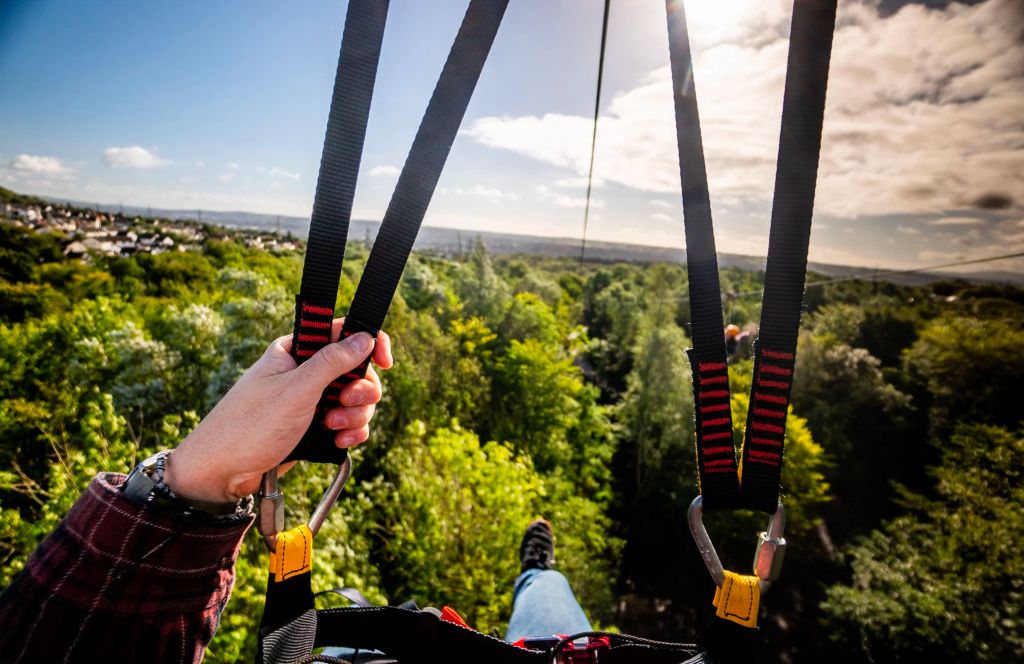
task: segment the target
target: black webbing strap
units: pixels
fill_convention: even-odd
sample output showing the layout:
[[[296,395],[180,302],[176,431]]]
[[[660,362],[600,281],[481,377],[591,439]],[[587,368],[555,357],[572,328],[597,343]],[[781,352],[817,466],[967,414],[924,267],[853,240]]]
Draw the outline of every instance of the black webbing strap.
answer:
[[[401,662],[433,662],[477,664],[546,664],[552,660],[550,653],[522,648],[463,626],[443,620],[431,613],[397,607],[357,607],[312,611],[312,606],[277,627],[260,627],[260,664],[275,664],[307,655],[312,648],[342,647],[364,651],[378,651]],[[660,642],[617,634],[607,634],[608,646],[595,651],[599,661],[608,664],[712,664],[702,649],[696,645]],[[578,658],[572,661],[593,661]]]
[[[272,573],[268,576],[264,610],[259,626],[256,664],[274,664],[294,661],[308,654],[312,650],[317,624],[314,595],[311,588],[311,570],[277,582]]]
[[[384,320],[445,163],[508,4],[508,0],[471,0],[467,11],[406,160],[346,318],[344,329],[348,334],[363,331],[376,335]]]
[[[376,337],[382,325],[449,153],[508,4],[508,0],[471,0],[465,16],[426,110],[396,186],[345,321],[342,337],[364,331]],[[331,383],[322,397],[312,426],[289,458],[338,463],[344,460],[346,452],[333,444],[334,433],[322,425],[322,414],[336,405],[344,384],[365,376],[368,360],[362,366]],[[311,355],[326,343],[325,332],[300,332],[313,323],[322,328],[333,316],[333,298],[330,305],[307,300],[304,290],[297,299],[297,339],[303,334],[316,339],[319,347],[306,346],[300,351]],[[334,294],[341,267],[332,272]],[[340,266],[341,257],[339,253],[332,258]]]
[[[712,617],[700,634],[697,644],[705,650],[712,658],[715,664],[755,664],[761,640],[759,629],[751,629],[728,620]]]
[[[330,341],[331,328],[360,164],[389,4],[389,0],[350,0],[348,7],[314,200],[300,290],[296,298],[295,320],[291,354],[298,363],[304,362]],[[334,434],[322,426],[323,408],[319,407],[314,423],[287,460],[301,459],[342,462],[347,452],[329,443]],[[325,392],[320,406],[326,405],[333,394],[335,402],[341,387],[331,386]]]
[[[706,509],[736,507],[740,493],[732,428],[730,401],[717,254],[713,230],[708,181],[703,149],[690,46],[683,2],[666,0],[677,141],[684,210],[687,268],[689,281],[692,347],[687,352],[692,368],[693,381],[698,478]]]
[[[791,391],[803,297],[830,61],[838,0],[795,0],[792,21],[776,177],[759,335],[755,348],[754,371],[741,464],[743,500],[746,506],[769,513],[776,511],[779,495],[785,426]]]
[[[786,416],[789,403],[803,293],[830,56],[838,0],[795,0],[794,5],[784,98],[779,153],[759,339],[755,346],[754,376],[739,474],[735,469],[719,285],[706,176],[692,75],[692,63],[682,4],[669,0],[667,6],[686,232],[693,343],[689,356],[693,367],[697,432],[698,473],[705,509],[744,507],[774,514],[778,503]]]
[[[548,658],[541,652],[522,649],[495,638],[453,623],[442,620],[430,613],[394,607],[356,607],[340,609],[328,609],[319,611],[314,647],[337,646],[380,651],[403,662],[486,662],[496,664],[547,664]]]
[[[432,614],[393,607],[329,609],[318,612],[315,647],[339,646],[378,650],[403,662],[424,662],[510,664],[548,663],[552,661],[550,653],[522,648],[466,627],[442,620]],[[707,661],[699,648],[693,645],[656,642],[618,634],[608,634],[609,647],[596,650],[597,660],[578,658],[571,661],[598,661],[610,664],[697,664]]]

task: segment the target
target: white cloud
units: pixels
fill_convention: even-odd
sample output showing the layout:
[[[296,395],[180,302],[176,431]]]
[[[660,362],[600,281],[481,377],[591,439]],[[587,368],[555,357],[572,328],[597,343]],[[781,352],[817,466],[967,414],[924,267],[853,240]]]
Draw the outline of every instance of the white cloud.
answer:
[[[675,221],[679,220],[667,214],[661,212],[651,213],[650,218],[657,221],[670,222]]]
[[[67,166],[58,158],[46,156],[40,156],[25,154],[19,154],[11,162],[10,167],[15,171],[37,175],[56,176],[70,175],[74,170]]]
[[[205,165],[205,161],[201,160],[198,160],[194,162],[194,166],[198,168],[204,168],[206,164]]]
[[[274,177],[288,179],[296,181],[300,179],[300,174],[296,172],[291,172],[281,169],[275,167],[270,169],[268,173],[270,177]]]
[[[836,31],[815,211],[839,217],[937,213],[993,205],[1024,210],[1024,118],[1024,41],[1019,40],[1019,0],[991,0],[973,7],[953,2],[943,10],[910,4],[882,19],[873,5],[843,2]],[[716,205],[767,204],[772,195],[787,52],[788,13],[783,2],[751,3],[749,16],[708,35],[691,26],[695,39],[695,73],[711,190]],[[679,188],[670,73],[664,66],[614,98],[601,118],[594,176],[640,191],[675,193]],[[583,175],[589,163],[591,118],[549,112],[542,115],[480,118],[464,132],[481,145],[507,150]],[[716,8],[697,9],[709,25]]]
[[[1007,250],[1019,249],[1024,243],[1024,220],[1016,219],[1006,219],[996,225],[993,231],[994,238]]]
[[[670,209],[678,206],[674,205],[674,204],[662,199],[651,199],[647,202],[653,207]]]
[[[218,176],[217,179],[222,182],[227,182],[232,180],[237,177],[237,173],[225,173]]]
[[[401,172],[398,167],[391,165],[381,165],[383,166],[378,166],[371,169],[368,174],[371,177],[397,177]]]
[[[921,232],[917,229],[912,227],[903,226],[901,225],[897,227],[897,231],[903,234],[912,235],[917,235]]]
[[[240,168],[240,164],[236,162],[227,162],[226,167],[232,170],[237,170]]]
[[[569,208],[584,208],[586,205],[586,197],[574,197],[563,195],[554,196],[554,201],[557,206]],[[596,209],[604,208],[607,204],[604,200],[591,198],[590,203],[590,209]]]
[[[932,226],[977,226],[983,224],[985,220],[971,217],[962,217],[955,216],[951,217],[946,217],[929,221],[928,224]]]
[[[505,199],[506,200],[520,200],[519,194],[504,191],[500,189],[486,186],[478,183],[470,187],[457,187],[453,188],[439,187],[436,191],[437,194],[445,196],[476,196],[494,201]]]
[[[103,161],[110,167],[117,168],[150,169],[162,166],[167,162],[141,146],[131,146],[129,147],[115,147],[107,148],[103,154]]]
[[[468,193],[485,198],[496,199],[518,200],[519,196],[516,194],[503,191],[497,188],[487,187],[481,184],[477,184],[468,190]]]
[[[557,187],[564,188],[574,188],[585,189],[588,183],[586,177],[574,177],[570,178],[564,178],[556,179],[553,184]],[[603,186],[604,182],[595,177],[591,183],[591,188],[594,189]]]
[[[970,260],[967,253],[963,251],[958,252],[954,252],[935,250],[922,250],[917,254],[920,260],[932,263],[940,263],[955,262],[965,260]]]

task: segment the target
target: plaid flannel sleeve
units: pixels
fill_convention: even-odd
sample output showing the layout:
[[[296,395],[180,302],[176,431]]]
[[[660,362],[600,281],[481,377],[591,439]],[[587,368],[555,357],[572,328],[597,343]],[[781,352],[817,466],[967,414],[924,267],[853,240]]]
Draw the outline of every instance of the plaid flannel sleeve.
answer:
[[[223,524],[195,524],[127,500],[118,490],[126,476],[112,473],[97,476],[55,530],[35,549],[26,566],[0,596],[0,662],[102,662],[111,657],[126,661],[144,659],[149,662],[199,662],[216,629],[234,583],[234,564],[244,535],[253,519],[242,517]]]

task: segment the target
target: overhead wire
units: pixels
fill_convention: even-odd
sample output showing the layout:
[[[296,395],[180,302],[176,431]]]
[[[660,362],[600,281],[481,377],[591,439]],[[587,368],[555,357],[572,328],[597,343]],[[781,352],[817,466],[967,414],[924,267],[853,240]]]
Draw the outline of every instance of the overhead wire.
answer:
[[[1008,254],[948,263],[938,264],[906,269],[881,271],[874,270],[846,276],[809,282],[805,283],[805,289],[845,282],[866,280],[873,281],[884,277],[891,276],[924,272],[932,270],[1011,259],[1024,257],[1024,252]],[[759,296],[763,295],[763,289],[732,293],[722,292],[723,296],[727,295],[732,298]],[[689,296],[681,296],[678,301],[688,301]]]
[[[610,7],[611,0],[605,0],[604,5],[602,27],[595,98],[589,164],[587,179],[582,236],[581,241],[580,260],[582,263],[585,259],[586,239],[591,199],[597,128],[600,109],[600,104],[607,37]]]

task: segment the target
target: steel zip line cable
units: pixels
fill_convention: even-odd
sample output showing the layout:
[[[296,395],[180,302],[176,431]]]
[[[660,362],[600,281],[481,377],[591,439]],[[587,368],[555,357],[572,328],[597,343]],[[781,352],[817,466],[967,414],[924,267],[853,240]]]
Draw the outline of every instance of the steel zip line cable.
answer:
[[[610,6],[611,0],[605,0],[604,6],[598,70],[592,132],[592,136],[585,202],[580,258],[581,263],[585,260],[586,237],[589,218],[589,212],[591,199],[592,183],[595,154],[597,126],[599,114],[602,85]]]

